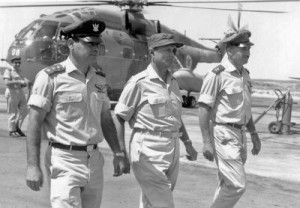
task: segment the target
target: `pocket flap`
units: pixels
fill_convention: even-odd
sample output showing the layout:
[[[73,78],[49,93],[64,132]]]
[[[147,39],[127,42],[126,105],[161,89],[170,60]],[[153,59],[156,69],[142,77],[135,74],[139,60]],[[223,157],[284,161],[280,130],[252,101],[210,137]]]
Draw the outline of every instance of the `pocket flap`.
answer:
[[[82,94],[80,93],[64,93],[60,95],[58,99],[58,102],[62,103],[77,102],[81,102],[83,98]]]
[[[232,94],[241,93],[242,92],[242,88],[240,87],[227,87],[226,89],[225,87],[225,92],[228,94]]]
[[[166,102],[166,98],[161,96],[162,97],[157,96],[153,97],[155,96],[151,97],[150,98],[149,96],[148,101],[150,105],[155,104],[167,103]]]

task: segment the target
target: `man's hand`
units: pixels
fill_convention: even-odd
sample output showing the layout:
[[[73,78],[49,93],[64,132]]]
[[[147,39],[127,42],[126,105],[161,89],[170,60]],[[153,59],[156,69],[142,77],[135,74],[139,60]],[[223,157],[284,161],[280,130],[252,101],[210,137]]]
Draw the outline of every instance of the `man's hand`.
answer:
[[[197,160],[197,157],[198,153],[194,148],[192,144],[192,142],[189,142],[185,143],[185,145],[186,151],[188,155],[186,156],[188,160],[193,161]]]
[[[119,156],[114,156],[113,162],[114,168],[114,172],[113,176],[117,177],[122,175],[123,173],[125,174],[130,173],[130,165],[129,161],[127,157]]]
[[[40,168],[41,167],[29,166],[27,169],[26,180],[27,186],[33,190],[35,191],[39,191],[43,185],[43,174]]]
[[[214,161],[214,155],[213,146],[209,141],[208,143],[204,143],[203,146],[203,150],[202,148],[203,152],[203,155],[206,159],[210,161]]]
[[[252,152],[253,155],[258,155],[258,154],[260,151],[261,147],[261,143],[257,133],[253,133],[252,135],[251,133],[251,139],[253,144],[253,148],[251,152]]]

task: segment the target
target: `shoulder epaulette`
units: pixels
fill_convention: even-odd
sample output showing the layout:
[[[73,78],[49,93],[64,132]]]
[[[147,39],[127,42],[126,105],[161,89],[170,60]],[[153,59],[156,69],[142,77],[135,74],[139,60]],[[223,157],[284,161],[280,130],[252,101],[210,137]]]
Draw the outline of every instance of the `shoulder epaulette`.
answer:
[[[55,64],[51,66],[44,69],[45,72],[49,75],[55,74],[56,73],[63,72],[65,71],[65,67],[64,67],[60,64]]]
[[[148,75],[148,72],[145,70],[135,75],[133,75],[130,79],[130,81],[134,82],[138,82],[140,80],[144,78]]]
[[[216,74],[218,74],[225,70],[225,67],[221,65],[219,65],[213,69],[212,72]]]
[[[249,70],[245,68],[244,68],[247,73],[250,74]]]

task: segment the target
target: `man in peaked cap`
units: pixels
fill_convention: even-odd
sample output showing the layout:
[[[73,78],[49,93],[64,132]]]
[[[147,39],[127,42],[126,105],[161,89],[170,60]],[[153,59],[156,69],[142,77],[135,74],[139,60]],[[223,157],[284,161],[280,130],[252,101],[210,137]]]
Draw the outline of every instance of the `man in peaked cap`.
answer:
[[[41,134],[41,128],[49,141],[45,163],[50,186],[50,196],[52,208],[68,208],[72,207],[93,208],[99,208],[102,200],[103,182],[103,171],[104,159],[97,145],[105,139],[114,153],[114,176],[119,176],[129,172],[129,166],[125,161],[126,154],[121,151],[124,147],[120,147],[115,126],[110,113],[110,102],[107,94],[105,76],[91,65],[96,62],[99,51],[99,46],[102,42],[100,35],[105,28],[105,23],[96,19],[90,19],[74,23],[64,28],[63,32],[66,37],[69,50],[69,57],[65,61],[42,70],[37,75],[28,104],[30,108],[28,132],[27,147],[27,184],[32,190],[39,191],[43,183],[43,176],[40,166],[39,158]]]
[[[218,168],[218,185],[211,208],[232,208],[237,202],[244,192],[246,187],[246,179],[244,167],[247,156],[247,140],[245,130],[247,128],[250,134],[253,145],[252,154],[257,155],[261,148],[261,144],[253,122],[251,110],[251,95],[252,85],[248,70],[243,65],[247,63],[250,56],[250,49],[253,44],[250,41],[251,32],[247,30],[240,30],[228,33],[222,41],[226,46],[226,52],[227,56],[224,56],[221,64],[209,72],[205,76],[199,98],[199,120],[203,141],[203,156],[210,161],[216,160]]]
[[[13,69],[9,68],[5,70],[3,77],[6,87],[5,96],[7,100],[7,111],[9,116],[8,120],[9,136],[13,137],[26,136],[21,129],[22,124],[28,112],[27,102],[23,88],[27,86],[30,87],[30,83],[28,79],[24,78],[20,73],[21,71],[20,67],[21,63],[21,57],[15,57],[10,60],[13,67]]]
[[[184,44],[175,42],[171,34],[162,33],[151,36],[148,42],[149,52],[151,59],[151,63],[147,69],[132,77],[127,83],[123,91],[115,108],[115,113],[119,123],[117,127],[122,134],[118,137],[124,138],[124,122],[128,121],[133,130],[130,143],[130,155],[133,172],[142,190],[140,201],[140,208],[174,208],[174,204],[172,192],[175,186],[178,174],[179,160],[179,137],[183,142],[187,150],[189,160],[197,160],[197,154],[187,133],[181,119],[182,111],[182,100],[178,84],[169,71],[172,64],[177,48]]]

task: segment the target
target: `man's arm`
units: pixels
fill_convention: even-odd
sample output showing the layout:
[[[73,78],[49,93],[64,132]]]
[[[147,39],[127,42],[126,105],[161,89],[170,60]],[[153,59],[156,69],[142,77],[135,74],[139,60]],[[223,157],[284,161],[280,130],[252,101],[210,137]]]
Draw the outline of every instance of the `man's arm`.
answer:
[[[32,106],[31,107],[29,113],[28,127],[27,128],[27,171],[26,178],[27,186],[30,188],[35,191],[39,191],[43,184],[43,174],[40,165],[40,159],[41,129],[42,123],[44,120],[47,112],[39,108]]]
[[[246,125],[247,128],[250,133],[252,142],[253,143],[253,147],[252,151],[251,151],[253,155],[257,155],[260,151],[261,147],[261,143],[257,132],[256,133],[256,129],[252,118],[252,116],[249,121]]]
[[[115,124],[112,118],[110,111],[110,109],[106,109],[101,111],[101,123],[103,132],[105,139],[109,145],[114,154],[114,162],[113,160],[114,166],[114,176],[119,176],[123,174],[125,169],[124,155],[120,155],[122,154],[119,143]]]
[[[22,85],[26,85],[26,81],[24,80],[10,80],[6,78],[4,78],[5,85],[9,88],[10,87],[14,86],[16,84]]]
[[[203,103],[200,102],[199,105],[199,123],[202,135],[203,143],[203,154],[206,159],[213,162],[214,158],[213,141],[210,135],[210,131],[209,120],[210,112],[211,108],[207,105]]]
[[[179,131],[182,132],[182,136],[180,138],[183,143],[184,143],[186,150],[186,152],[189,154],[186,156],[188,160],[193,161],[197,159],[198,152],[197,154],[197,152],[194,148],[192,144],[192,141],[190,140],[186,130],[183,122],[181,118],[181,121],[182,125]]]

